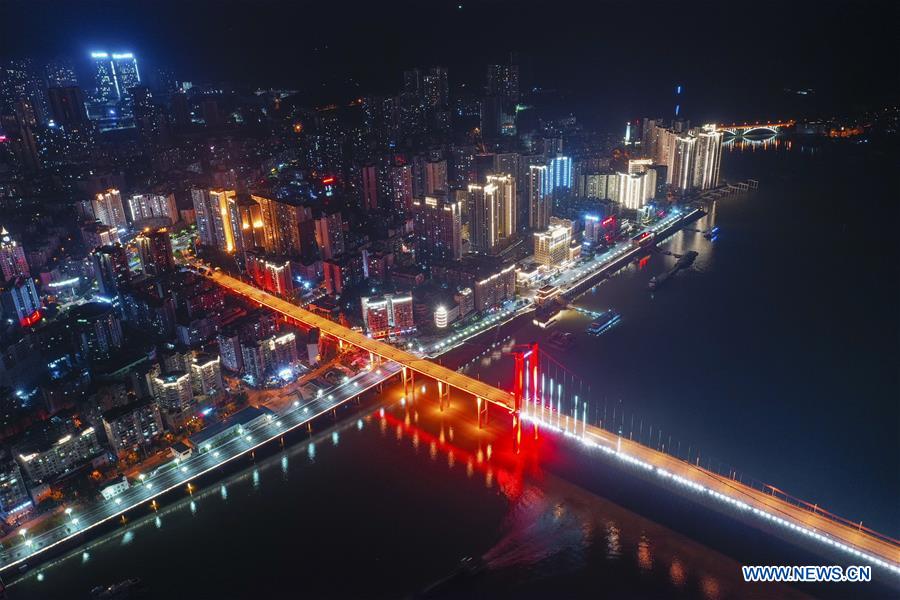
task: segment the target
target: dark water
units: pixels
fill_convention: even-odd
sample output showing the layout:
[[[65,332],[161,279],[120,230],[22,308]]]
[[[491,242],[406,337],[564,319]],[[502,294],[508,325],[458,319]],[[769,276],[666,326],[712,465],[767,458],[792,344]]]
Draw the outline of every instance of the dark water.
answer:
[[[544,446],[514,455],[507,425],[494,422],[492,431],[477,431],[469,414],[439,413],[432,401],[411,412],[395,403],[380,417],[378,412],[350,417],[339,431],[327,430],[314,439],[314,450],[302,441],[224,480],[207,484],[192,496],[166,499],[158,513],[151,513],[13,582],[9,598],[87,598],[92,587],[138,576],[147,586],[146,598],[350,597],[409,597],[429,590],[429,597],[589,597],[601,589],[616,597],[729,598],[804,597],[798,591],[772,586],[741,587],[737,580],[740,563],[543,470],[541,465],[548,452],[567,462],[567,453]],[[483,573],[433,587],[454,573],[462,556],[483,557]],[[393,389],[384,399],[400,395]]]
[[[574,386],[590,385],[593,404],[611,420],[614,408],[626,431],[642,422],[645,437],[650,425],[684,452],[690,447],[715,465],[726,465],[836,513],[900,538],[900,303],[897,232],[898,205],[891,176],[900,166],[900,157],[867,146],[843,143],[808,146],[795,142],[725,154],[723,171],[730,179],[758,178],[761,191],[751,196],[721,200],[694,227],[702,231],[718,226],[721,232],[714,243],[689,230],[678,233],[661,247],[679,254],[691,249],[700,253],[695,263],[652,294],[646,286],[651,277],[671,268],[676,258],[655,254],[641,269],[635,264],[580,298],[575,304],[597,311],[613,308],[624,316],[622,324],[597,338],[583,334],[592,318],[569,310],[553,328],[578,334],[578,343],[571,349],[559,351],[546,343],[549,333],[530,325],[513,332],[507,344],[537,341],[576,375]],[[496,350],[466,369],[468,373],[511,385],[511,360]]]
[[[393,402],[383,417],[365,410],[316,437],[313,449],[301,441],[219,482],[202,482],[198,492],[164,499],[161,508],[27,575],[9,589],[10,598],[87,598],[92,587],[139,576],[151,598],[352,597],[411,597],[453,574],[462,556],[482,557],[485,570],[475,577],[454,579],[432,590],[434,597],[801,598],[797,589],[751,586],[738,582],[742,554],[722,545],[695,541],[638,513],[602,488],[618,476],[598,465],[604,483],[588,486],[564,476],[576,453],[544,446],[516,456],[511,452],[508,428],[474,429],[472,414],[441,413],[425,401],[413,413],[397,404],[396,388],[373,402]],[[590,375],[592,396],[621,406],[744,469],[833,510],[891,532],[898,530],[898,339],[896,251],[890,226],[896,217],[885,158],[849,145],[802,152],[796,143],[791,149],[725,156],[728,176],[760,178],[762,191],[753,197],[722,201],[699,230],[714,222],[723,232],[714,244],[691,232],[678,234],[665,248],[701,252],[692,271],[682,272],[651,297],[645,282],[674,261],[656,255],[641,269],[631,268],[580,299],[580,305],[597,309],[613,307],[624,316],[623,324],[597,339],[580,334],[576,348],[556,353],[574,372]],[[508,378],[510,367],[499,354],[472,367],[485,378]],[[568,314],[557,327],[581,333],[589,318]],[[513,335],[522,342],[542,335],[528,326]],[[712,530],[728,527],[699,511]]]

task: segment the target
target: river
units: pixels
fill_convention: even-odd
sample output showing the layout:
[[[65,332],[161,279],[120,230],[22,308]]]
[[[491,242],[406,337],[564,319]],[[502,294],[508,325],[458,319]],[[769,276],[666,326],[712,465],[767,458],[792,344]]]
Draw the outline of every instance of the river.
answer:
[[[432,589],[433,597],[632,597],[655,598],[804,597],[794,588],[743,585],[739,580],[740,559],[755,553],[708,539],[621,500],[620,490],[565,476],[574,465],[584,471],[576,450],[546,445],[520,456],[511,452],[502,426],[479,432],[468,415],[439,413],[433,403],[401,407],[393,387],[332,427],[324,422],[311,440],[299,439],[283,451],[276,448],[220,480],[201,482],[198,491],[167,497],[160,507],[23,576],[7,577],[10,598],[88,598],[92,587],[138,576],[152,598],[336,597],[409,597],[453,574],[462,557],[476,557],[481,571]],[[671,256],[654,255],[642,266],[633,265],[575,302],[594,311],[613,308],[624,316],[620,324],[599,338],[582,333],[590,318],[569,312],[553,327],[577,334],[577,345],[566,351],[543,346],[589,385],[594,403],[639,421],[799,496],[891,534],[898,532],[898,384],[897,247],[890,240],[898,209],[890,200],[891,175],[886,158],[869,149],[849,144],[808,147],[796,142],[758,151],[728,152],[723,163],[726,177],[760,179],[759,193],[720,201],[696,229],[721,228],[714,243],[686,230],[661,246],[677,254],[691,248],[700,253],[694,265],[651,294],[646,281],[674,264]],[[511,378],[511,364],[499,345],[467,369],[487,380]],[[545,341],[548,333],[528,324],[496,338],[507,342]],[[728,523],[700,511],[711,530],[732,532]],[[779,544],[761,535],[758,543]],[[463,351],[481,352],[476,343]]]

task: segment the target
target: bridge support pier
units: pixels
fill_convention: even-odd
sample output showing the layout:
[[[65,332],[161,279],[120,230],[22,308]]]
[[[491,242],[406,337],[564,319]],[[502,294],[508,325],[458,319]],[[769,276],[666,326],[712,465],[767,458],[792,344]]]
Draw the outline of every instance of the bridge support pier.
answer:
[[[477,414],[478,428],[481,429],[488,423],[488,403],[484,399],[480,397],[476,397],[477,410]]]
[[[450,385],[443,382],[439,381],[437,383],[439,399],[439,409],[443,412],[445,404],[449,408],[449,397]]]
[[[403,366],[402,369],[403,393],[405,397],[410,395],[410,388],[412,391],[412,395],[414,395],[414,385],[413,374],[412,370],[405,366]],[[413,398],[409,398],[410,400]]]

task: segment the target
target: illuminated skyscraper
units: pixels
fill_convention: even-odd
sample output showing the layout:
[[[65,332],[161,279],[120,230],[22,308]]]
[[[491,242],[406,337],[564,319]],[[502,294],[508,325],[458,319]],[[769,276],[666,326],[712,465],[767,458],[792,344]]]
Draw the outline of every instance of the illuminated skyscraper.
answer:
[[[179,216],[175,201],[174,194],[161,194],[150,193],[146,194],[136,194],[131,196],[128,200],[129,213],[133,224],[145,219],[166,218],[173,224],[178,221]]]
[[[46,69],[47,82],[49,87],[74,87],[79,85],[76,73],[72,61],[67,58],[62,57],[52,60],[47,64]]]
[[[24,248],[15,241],[10,235],[4,226],[0,231],[0,269],[2,269],[3,280],[6,281],[22,276],[28,277],[30,273],[29,267],[24,252]]]
[[[693,166],[693,187],[703,190],[711,189],[718,186],[722,154],[723,134],[715,130],[715,125],[706,125],[696,138],[695,149],[696,154]]]
[[[116,80],[114,64],[108,52],[92,52],[90,56],[93,61],[94,83],[94,92],[93,97],[95,101],[102,103],[114,102],[119,100],[121,96]]]
[[[11,59],[0,63],[0,114],[11,114],[15,112],[22,113],[19,120],[31,126],[47,121],[48,111],[44,90],[45,86],[31,59]]]
[[[235,190],[220,190],[192,189],[192,195],[195,211],[197,227],[201,243],[227,253],[243,252],[245,248],[243,223],[240,206]]]
[[[689,135],[675,136],[674,145],[674,152],[671,157],[671,161],[669,165],[670,183],[679,190],[684,191],[690,190],[693,184],[694,175],[695,146],[697,138]]]
[[[119,91],[120,97],[124,97],[131,88],[140,85],[141,79],[136,59],[132,53],[114,53],[111,55],[117,87]]]
[[[264,248],[271,253],[283,256],[298,257],[309,260],[314,257],[317,251],[317,246],[315,236],[315,225],[312,220],[312,209],[299,200],[291,198],[282,200],[260,195],[252,195],[251,199],[260,205],[266,243]]]
[[[104,51],[92,52],[90,56],[93,61],[95,90],[93,98],[96,102],[103,103],[116,102],[126,97],[128,90],[140,84],[141,80],[136,58],[132,53],[109,53]]]
[[[517,65],[490,65],[487,67],[486,86],[486,92],[488,96],[496,96],[502,98],[505,102],[516,103],[519,99],[519,70]]]
[[[551,211],[552,200],[549,182],[548,167],[543,165],[530,165],[528,178],[529,228],[534,231],[541,231],[548,228]]]
[[[41,301],[31,277],[20,277],[7,281],[0,291],[0,302],[5,318],[10,319],[24,326],[30,326],[36,324],[41,318]]]
[[[656,190],[656,171],[651,168],[645,171],[630,174],[624,173],[618,173],[618,184],[616,200],[625,208],[635,210],[641,209],[648,201],[654,197]]]
[[[564,193],[572,189],[573,184],[572,171],[572,158],[565,156],[559,155],[550,160],[548,166],[548,176],[550,188],[553,194]]]
[[[95,218],[105,225],[123,230],[127,228],[128,224],[119,190],[110,188],[104,192],[96,194],[92,201],[92,207]]]
[[[536,262],[544,266],[555,267],[566,261],[569,256],[569,249],[571,238],[571,226],[555,222],[544,231],[534,233],[534,257]]]
[[[390,178],[392,198],[392,209],[396,212],[401,213],[405,213],[411,210],[413,197],[412,166],[408,164],[391,166],[390,169]]]
[[[362,317],[368,334],[376,338],[415,330],[412,296],[408,294],[387,294],[382,297],[361,297]]]
[[[452,260],[459,260],[462,254],[461,220],[462,202],[449,200],[445,192],[432,195],[428,195],[423,199],[413,200],[413,209],[415,232],[417,240],[417,259],[427,264],[431,259]]]
[[[470,217],[470,231],[475,249],[486,254],[496,254],[514,238],[516,230],[516,201],[515,178],[510,175],[487,175],[485,185],[470,185],[468,189],[473,213]]]

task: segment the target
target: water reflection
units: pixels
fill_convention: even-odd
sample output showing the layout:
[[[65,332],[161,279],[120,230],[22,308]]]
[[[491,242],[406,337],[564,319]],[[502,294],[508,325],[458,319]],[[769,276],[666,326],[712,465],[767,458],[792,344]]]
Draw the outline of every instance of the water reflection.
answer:
[[[677,587],[683,587],[686,581],[685,572],[685,568],[678,558],[674,558],[670,566],[669,575],[672,584]]]
[[[653,559],[651,553],[649,542],[646,536],[642,535],[637,546],[637,563],[640,568],[645,571],[650,571],[653,567]]]

